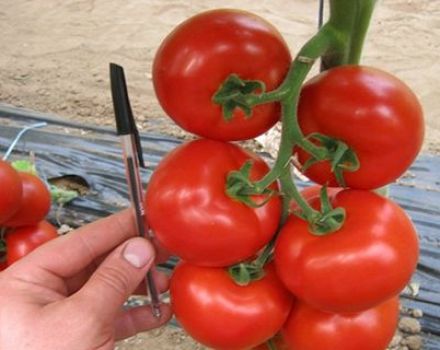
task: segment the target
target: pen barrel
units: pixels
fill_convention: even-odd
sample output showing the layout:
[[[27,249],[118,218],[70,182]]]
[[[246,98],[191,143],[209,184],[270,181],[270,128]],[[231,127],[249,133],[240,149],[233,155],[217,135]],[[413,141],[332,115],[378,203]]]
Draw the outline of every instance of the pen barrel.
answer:
[[[122,147],[124,155],[124,159],[126,172],[126,177],[128,182],[130,199],[135,211],[138,234],[143,237],[150,238],[148,225],[145,219],[145,210],[143,202],[143,188],[139,170],[139,166],[135,146],[133,135],[122,135],[121,138]]]
[[[149,234],[147,222],[145,219],[145,211],[143,203],[143,191],[135,145],[135,141],[132,135],[122,135],[121,140],[125,165],[126,171],[126,176],[128,183],[130,199],[135,212],[135,216],[138,235],[147,238],[152,238]],[[146,284],[151,300],[154,316],[160,316],[160,308],[159,310],[160,301],[159,294],[153,279],[152,271],[151,270],[147,272],[146,280]]]

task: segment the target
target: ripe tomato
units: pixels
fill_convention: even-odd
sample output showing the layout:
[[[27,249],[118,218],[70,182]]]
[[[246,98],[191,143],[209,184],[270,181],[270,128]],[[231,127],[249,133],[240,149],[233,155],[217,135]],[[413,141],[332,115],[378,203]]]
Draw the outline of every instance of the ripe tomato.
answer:
[[[8,163],[0,159],[0,182],[1,186],[0,193],[0,225],[10,218],[18,209],[21,203],[22,197],[22,183],[19,175],[17,171]]]
[[[194,264],[206,266],[227,266],[252,256],[269,241],[276,231],[281,216],[281,203],[279,197],[274,197],[264,205],[258,208],[252,208],[228,196],[225,192],[227,174],[233,170],[238,170],[248,159],[253,161],[250,177],[253,181],[259,179],[270,170],[262,159],[236,145],[205,139],[201,139],[184,144],[167,155],[160,163],[151,178],[146,193],[145,203],[148,221],[158,240],[167,250]]]
[[[12,217],[4,223],[5,226],[10,227],[16,227],[36,224],[45,218],[50,209],[51,201],[50,193],[43,181],[36,176],[28,173],[20,172],[19,175],[21,179],[23,190],[21,204],[19,208]]]
[[[321,311],[312,308],[305,303],[299,302],[293,306],[291,313],[281,332],[284,340],[287,344],[287,349],[302,350],[333,350],[337,349],[350,350],[384,350],[390,342],[397,328],[399,312],[399,302],[397,296],[373,308],[359,313],[341,314],[334,314]]]
[[[2,271],[8,267],[6,266],[8,266],[6,262],[4,261],[5,262],[0,262],[0,271]]]
[[[26,255],[39,246],[48,241],[57,237],[58,235],[56,228],[46,221],[42,221],[35,225],[19,227],[7,233],[6,235],[7,259],[6,257],[7,265],[9,266]]]
[[[405,287],[416,267],[419,252],[417,235],[414,226],[404,211],[395,203],[370,191],[356,190],[344,190],[335,195],[331,201],[333,206],[346,208],[346,221],[340,230],[324,236],[315,236],[308,231],[308,225],[304,220],[291,216],[281,231],[275,247],[275,261],[278,274],[289,290],[301,299],[318,309],[335,312],[354,312],[367,309],[396,295]]]
[[[240,286],[235,283],[224,268],[214,268],[200,267],[186,263],[182,263],[175,270],[171,279],[170,293],[172,306],[177,319],[184,329],[195,339],[206,346],[218,349],[238,350],[251,348],[265,341],[275,335],[280,329],[286,320],[292,305],[293,297],[284,287],[276,275],[274,267],[270,264],[266,266],[264,277],[245,286]]]
[[[259,135],[271,128],[280,118],[280,108],[278,104],[266,104],[255,107],[250,118],[237,108],[234,112],[232,120],[225,122],[221,107],[212,101],[213,95],[228,76],[234,73],[247,80],[259,80],[265,83],[267,90],[273,90],[283,81],[291,62],[291,56],[288,47],[277,30],[270,24],[256,15],[243,11],[225,9],[205,12],[195,16],[182,23],[164,40],[155,57],[153,65],[153,83],[158,100],[165,111],[179,126],[190,132],[203,137],[225,141],[250,139]]]
[[[304,135],[317,132],[345,141],[356,153],[360,162],[360,169],[354,172],[344,172],[344,177],[348,187],[363,189],[374,189],[392,182],[404,173],[417,156],[423,142],[424,126],[422,108],[416,96],[402,81],[387,73],[373,68],[357,66],[341,66],[329,70],[312,79],[302,89],[298,110],[299,122]],[[333,187],[337,184],[328,162],[320,162],[310,167],[304,174],[314,181],[324,185],[328,180]],[[300,163],[304,164],[309,156],[300,149],[298,153]]]

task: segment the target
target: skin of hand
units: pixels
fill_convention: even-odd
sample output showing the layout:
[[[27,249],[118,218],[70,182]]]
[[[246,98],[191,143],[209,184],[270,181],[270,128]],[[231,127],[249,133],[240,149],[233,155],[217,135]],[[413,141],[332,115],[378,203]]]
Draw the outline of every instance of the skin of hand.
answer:
[[[126,210],[78,229],[45,244],[0,273],[0,350],[21,350],[28,349],[37,350],[60,349],[67,350],[114,349],[115,341],[134,335],[138,332],[158,327],[167,322],[171,316],[170,305],[162,304],[161,309],[162,316],[159,320],[153,316],[149,305],[125,310],[121,307],[128,297],[135,292],[145,291],[143,280],[147,271],[155,264],[155,249],[146,239],[134,236],[136,231],[134,217],[130,210]],[[154,271],[154,276],[158,289],[162,292],[168,290],[168,279],[165,274]]]

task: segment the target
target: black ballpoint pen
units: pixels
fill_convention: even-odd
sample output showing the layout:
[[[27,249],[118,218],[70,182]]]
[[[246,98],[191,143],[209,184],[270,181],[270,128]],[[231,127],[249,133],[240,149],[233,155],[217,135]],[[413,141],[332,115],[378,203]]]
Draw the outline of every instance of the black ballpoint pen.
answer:
[[[144,167],[138,132],[130,106],[123,68],[111,62],[110,67],[110,78],[114,109],[118,135],[120,136],[126,170],[127,183],[129,189],[131,202],[135,212],[136,223],[138,235],[147,238],[152,238],[149,234],[149,230],[145,216],[145,211],[143,203],[143,197],[142,184],[139,169],[139,163]],[[146,276],[146,284],[151,300],[151,304],[153,315],[157,318],[161,317],[159,294],[150,269]]]

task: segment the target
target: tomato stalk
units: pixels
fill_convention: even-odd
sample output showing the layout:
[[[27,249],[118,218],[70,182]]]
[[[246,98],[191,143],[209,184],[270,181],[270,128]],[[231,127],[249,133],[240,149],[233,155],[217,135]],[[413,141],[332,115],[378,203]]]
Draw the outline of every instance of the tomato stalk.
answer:
[[[301,196],[297,190],[291,177],[284,175],[286,167],[290,166],[293,147],[300,147],[311,155],[311,160],[307,166],[325,160],[329,161],[340,184],[344,186],[343,171],[356,171],[359,167],[359,163],[355,153],[343,142],[324,135],[317,134],[312,136],[319,142],[313,142],[310,137],[305,137],[300,128],[297,116],[298,102],[302,85],[316,60],[322,57],[324,66],[328,68],[344,64],[354,64],[359,62],[364,40],[376,0],[330,0],[330,17],[328,21],[301,49],[295,58],[283,83],[275,91],[265,92],[264,84],[253,81],[240,81],[240,77],[234,76],[230,85],[227,80],[212,98],[216,102],[222,104],[224,112],[231,113],[231,108],[241,108],[248,115],[252,112],[252,108],[260,104],[278,101],[281,105],[282,115],[282,124],[281,139],[278,153],[275,163],[270,172],[257,182],[242,182],[241,186],[235,182],[235,187],[242,193],[263,194],[266,188],[278,179],[283,178],[282,185],[284,194],[298,202],[302,210],[303,215],[312,225],[321,220],[328,220],[328,229],[332,232],[341,223],[335,224],[333,214],[315,212]],[[336,213],[337,221],[341,218],[341,212]]]

